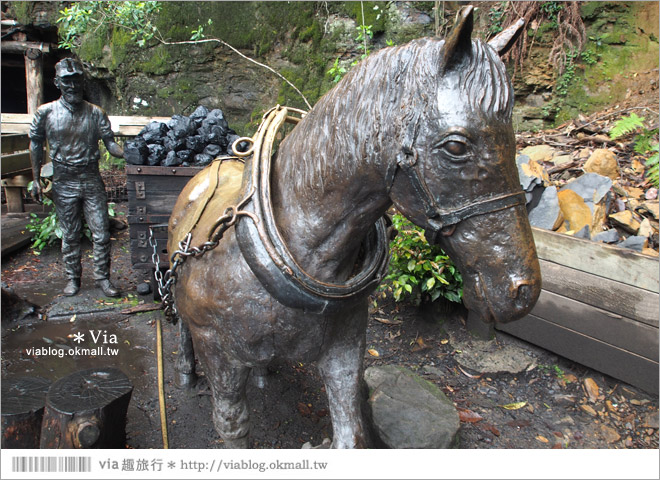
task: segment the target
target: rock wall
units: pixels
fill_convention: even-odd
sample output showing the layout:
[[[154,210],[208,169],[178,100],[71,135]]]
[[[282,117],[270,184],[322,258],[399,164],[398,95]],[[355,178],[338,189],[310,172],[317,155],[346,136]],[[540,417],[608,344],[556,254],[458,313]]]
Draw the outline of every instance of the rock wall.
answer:
[[[362,16],[374,35],[367,43],[370,51],[439,32],[446,33],[461,2],[163,2],[156,23],[164,38],[171,41],[187,41],[193,30],[202,24],[207,38],[220,38],[250,57],[275,69],[300,89],[311,104],[334,85],[332,76],[327,73],[334,65],[347,70],[363,53],[363,44],[356,40]],[[89,96],[113,114],[157,115],[190,114],[199,105],[222,109],[239,135],[251,132],[264,110],[278,103],[305,108],[305,104],[299,95],[277,76],[262,67],[249,62],[219,43],[164,45],[154,40],[140,49],[125,31],[108,25],[85,37],[76,52],[86,64],[91,78]],[[530,25],[526,33],[532,46],[520,71],[513,77],[517,100],[514,122],[518,131],[545,128],[583,113],[588,113],[658,86],[658,2],[582,2],[580,11],[587,30],[588,41],[583,52],[574,54],[569,70],[560,75],[548,60],[551,44],[556,31],[549,25]],[[475,23],[476,35],[486,39],[493,29],[501,3],[473,2],[477,7]],[[47,2],[3,2],[10,4],[9,11],[20,12],[22,22],[43,22],[43,16],[29,20],[30,13],[44,10],[33,6]]]

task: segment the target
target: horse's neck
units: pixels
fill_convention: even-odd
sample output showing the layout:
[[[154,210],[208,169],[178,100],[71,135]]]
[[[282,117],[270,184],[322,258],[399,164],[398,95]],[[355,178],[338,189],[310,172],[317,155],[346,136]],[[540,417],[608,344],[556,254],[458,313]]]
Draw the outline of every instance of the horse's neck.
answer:
[[[327,113],[331,106],[320,112],[316,111],[300,123],[281,145],[273,169],[272,187],[274,213],[280,232],[297,262],[311,275],[326,281],[345,279],[351,272],[362,240],[376,221],[386,210],[390,203],[379,166],[360,155],[363,149],[345,140],[348,136],[340,128],[351,128],[342,122],[328,119]]]

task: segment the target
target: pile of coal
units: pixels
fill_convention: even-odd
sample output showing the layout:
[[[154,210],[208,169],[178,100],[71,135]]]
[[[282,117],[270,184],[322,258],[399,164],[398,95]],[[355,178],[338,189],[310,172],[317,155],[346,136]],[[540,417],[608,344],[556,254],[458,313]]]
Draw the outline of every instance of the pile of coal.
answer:
[[[130,164],[156,166],[190,166],[201,167],[207,165],[219,156],[231,154],[231,145],[240,137],[229,126],[223,112],[219,109],[210,110],[203,106],[199,106],[190,116],[173,115],[167,123],[154,121],[145,126],[135,138],[127,142],[124,147],[125,159]],[[238,147],[243,150],[249,146],[245,142],[241,142]]]

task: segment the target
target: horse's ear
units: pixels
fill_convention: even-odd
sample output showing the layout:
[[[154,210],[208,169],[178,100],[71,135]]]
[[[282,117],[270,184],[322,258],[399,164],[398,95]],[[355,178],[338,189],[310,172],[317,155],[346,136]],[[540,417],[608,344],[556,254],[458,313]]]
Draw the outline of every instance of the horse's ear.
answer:
[[[520,36],[523,31],[523,29],[525,22],[524,18],[520,18],[517,22],[501,32],[489,41],[488,45],[492,47],[501,56],[505,55]]]
[[[470,55],[472,50],[471,37],[473,26],[473,13],[474,7],[470,5],[464,7],[458,12],[455,24],[445,41],[442,51],[443,53],[440,66],[440,71],[444,72],[457,63],[464,57]]]

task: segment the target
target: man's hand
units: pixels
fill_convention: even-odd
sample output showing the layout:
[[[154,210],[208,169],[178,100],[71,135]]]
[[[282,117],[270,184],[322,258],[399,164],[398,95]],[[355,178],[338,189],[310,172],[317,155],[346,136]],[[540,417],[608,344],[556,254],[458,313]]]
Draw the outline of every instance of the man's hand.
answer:
[[[43,200],[42,195],[42,190],[40,180],[40,178],[36,178],[32,183],[31,195],[34,200],[41,204]]]

